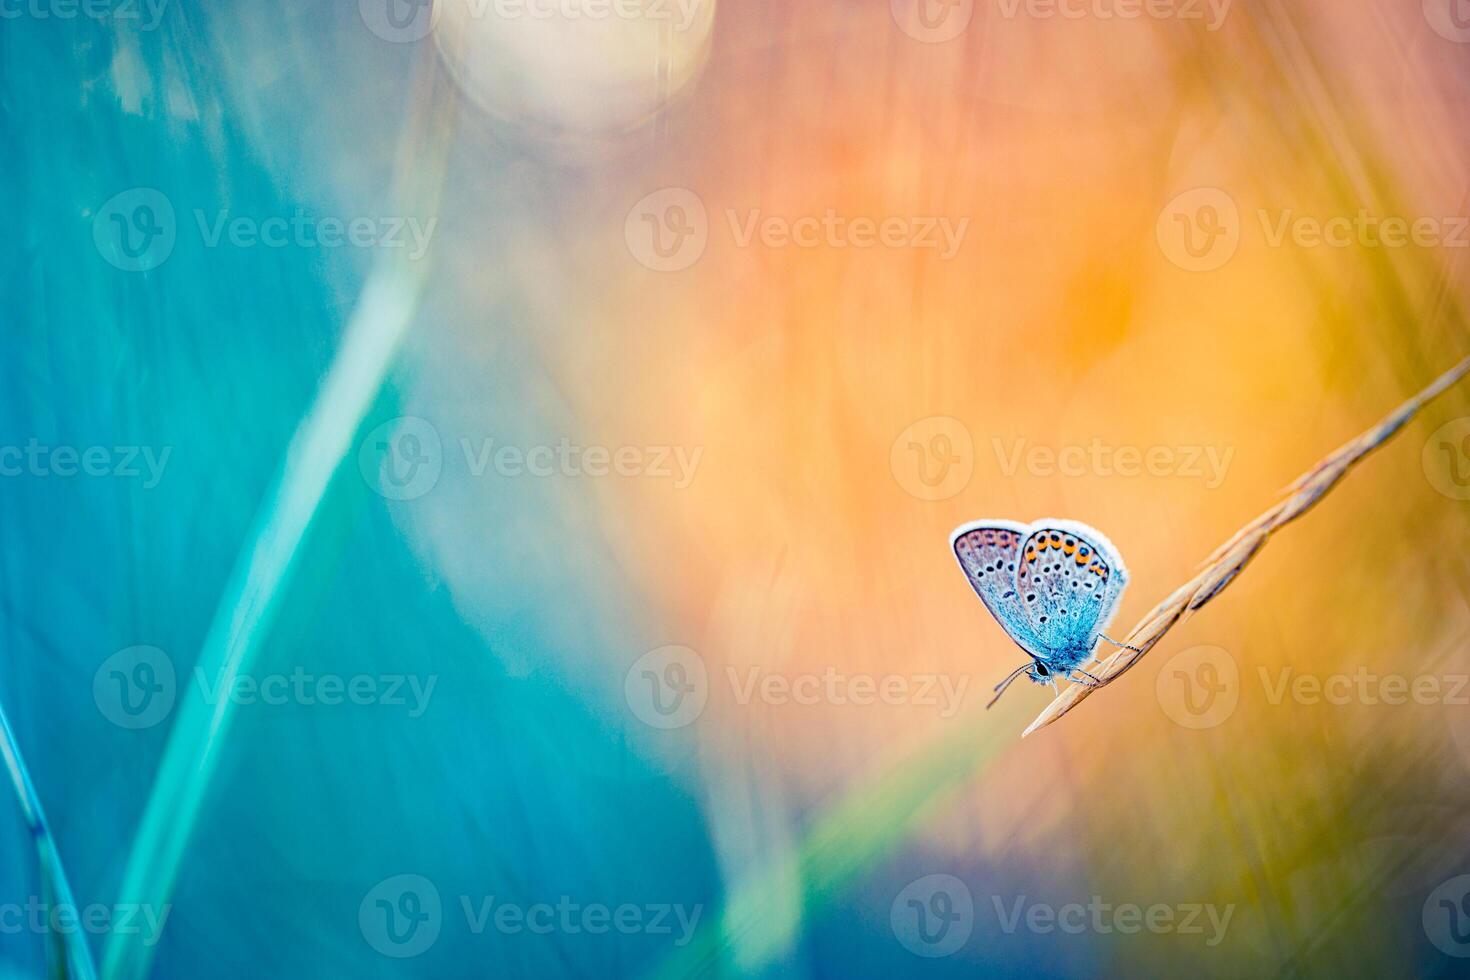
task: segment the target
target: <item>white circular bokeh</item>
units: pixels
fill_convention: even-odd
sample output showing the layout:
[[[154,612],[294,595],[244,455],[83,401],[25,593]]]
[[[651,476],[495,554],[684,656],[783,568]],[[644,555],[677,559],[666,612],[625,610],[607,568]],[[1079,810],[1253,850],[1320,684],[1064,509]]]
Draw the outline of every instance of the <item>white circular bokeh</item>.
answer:
[[[442,60],[470,100],[492,118],[535,143],[564,146],[617,138],[641,127],[682,95],[699,75],[709,55],[717,0],[609,0],[600,4],[568,0],[437,0],[434,39]]]

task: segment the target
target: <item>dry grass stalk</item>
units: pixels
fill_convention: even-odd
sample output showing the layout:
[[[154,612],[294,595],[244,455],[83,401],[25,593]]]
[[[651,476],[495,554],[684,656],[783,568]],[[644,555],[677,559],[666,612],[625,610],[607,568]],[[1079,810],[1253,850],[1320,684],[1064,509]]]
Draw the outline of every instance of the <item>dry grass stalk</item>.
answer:
[[[1275,531],[1301,516],[1327,494],[1355,464],[1389,440],[1426,404],[1470,371],[1470,357],[1451,369],[1372,428],[1328,456],[1287,488],[1288,496],[1240,530],[1205,561],[1197,575],[1162,602],[1129,633],[1124,642],[1138,650],[1121,649],[1091,672],[1102,682],[1094,686],[1072,685],[1051,702],[1023,733],[1024,737],[1060,719],[1093,693],[1119,677],[1140,660],[1175,625],[1219,594],[1251,561]]]

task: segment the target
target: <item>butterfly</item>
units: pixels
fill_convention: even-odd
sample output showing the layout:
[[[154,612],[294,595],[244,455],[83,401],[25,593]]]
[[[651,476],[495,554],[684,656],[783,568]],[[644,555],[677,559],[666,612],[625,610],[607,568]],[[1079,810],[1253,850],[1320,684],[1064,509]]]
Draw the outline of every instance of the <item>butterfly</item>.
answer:
[[[1047,518],[1028,524],[1002,520],[983,520],[958,527],[951,536],[951,545],[961,567],[978,596],[1007,634],[1032,658],[997,685],[989,708],[1023,672],[1036,683],[1056,687],[1057,676],[1094,687],[1102,682],[1081,668],[1091,659],[1099,639],[1126,647],[1102,634],[1113,618],[1129,579],[1119,552],[1105,536],[1085,523]]]

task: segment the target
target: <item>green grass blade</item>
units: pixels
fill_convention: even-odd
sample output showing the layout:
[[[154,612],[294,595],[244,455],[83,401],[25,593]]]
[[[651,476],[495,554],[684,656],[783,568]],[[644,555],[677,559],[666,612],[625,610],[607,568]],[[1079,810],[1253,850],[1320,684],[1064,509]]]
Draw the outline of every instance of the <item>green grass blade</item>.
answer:
[[[78,908],[42,806],[27,769],[16,738],[2,704],[0,704],[0,753],[19,801],[25,821],[36,844],[43,883],[48,894],[48,903],[74,910]],[[74,930],[66,933],[51,932],[49,945],[50,975],[57,978],[74,976],[80,980],[96,980],[97,975],[91,952],[81,931]]]

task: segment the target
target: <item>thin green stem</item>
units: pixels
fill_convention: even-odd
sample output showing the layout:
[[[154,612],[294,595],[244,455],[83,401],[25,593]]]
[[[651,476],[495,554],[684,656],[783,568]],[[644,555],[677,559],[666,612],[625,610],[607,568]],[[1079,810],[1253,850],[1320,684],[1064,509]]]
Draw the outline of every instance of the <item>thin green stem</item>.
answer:
[[[77,906],[52,833],[4,707],[0,703],[0,753],[19,801],[26,824],[36,845],[41,871],[56,904],[75,911]],[[53,962],[53,973],[59,975],[74,975],[81,980],[96,980],[97,974],[85,936],[79,931],[67,931],[60,936],[69,970],[57,971]]]

